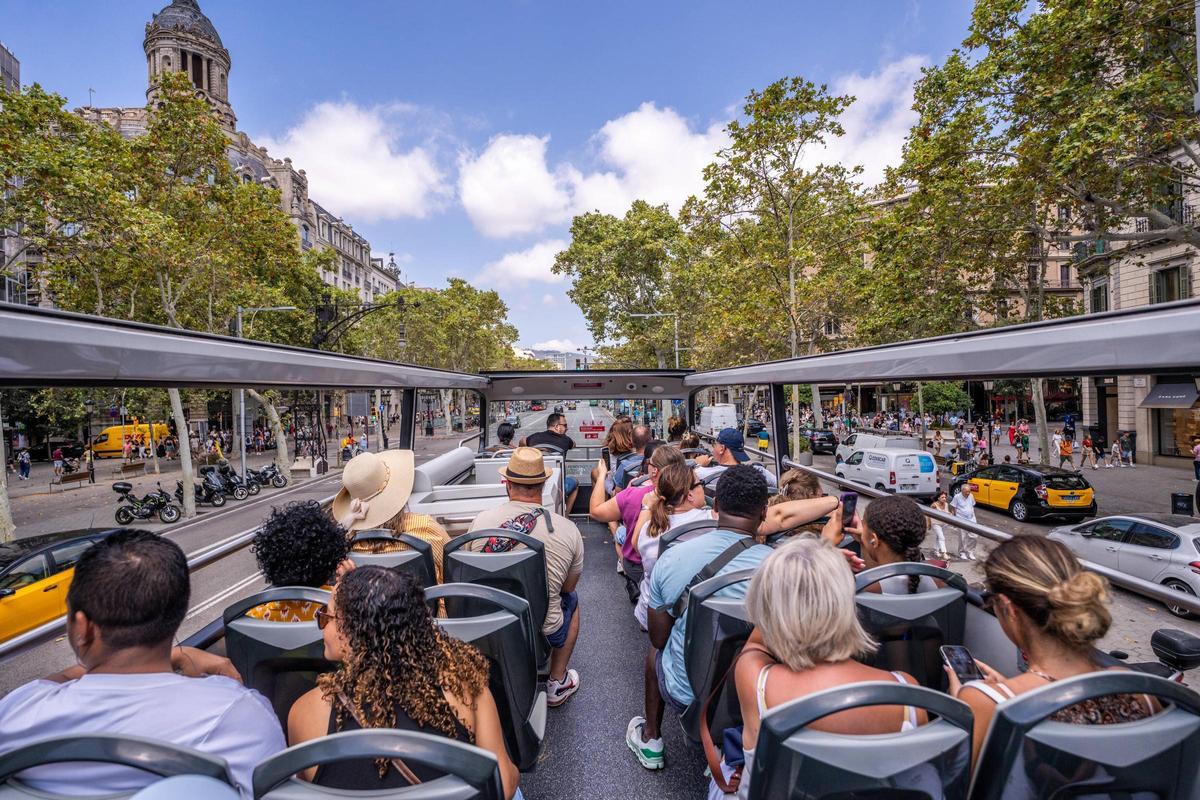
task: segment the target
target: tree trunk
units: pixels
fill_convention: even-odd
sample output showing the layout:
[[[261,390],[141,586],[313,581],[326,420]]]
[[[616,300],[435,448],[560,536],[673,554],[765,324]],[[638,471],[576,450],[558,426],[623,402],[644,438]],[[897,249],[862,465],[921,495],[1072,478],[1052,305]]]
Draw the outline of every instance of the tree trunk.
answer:
[[[0,543],[9,542],[13,540],[16,528],[12,515],[11,506],[7,491],[7,481],[0,483]]]
[[[820,392],[817,384],[811,384],[810,388],[812,396],[813,424],[814,429],[820,429],[824,427],[823,420],[823,412],[820,401]]]
[[[1043,379],[1036,378],[1031,380],[1031,400],[1034,408],[1035,422],[1038,428],[1037,436],[1039,453],[1038,458],[1038,464],[1050,464],[1048,425],[1044,397],[1044,388]]]
[[[443,407],[443,414],[446,424],[446,431],[447,435],[453,435],[452,416],[450,404],[452,397],[451,390],[438,390]]]
[[[155,438],[153,418],[149,423],[149,431],[150,451],[154,474],[161,475],[160,463],[157,453],[158,443]]]
[[[189,429],[183,411],[180,393],[178,388],[169,388],[168,393],[178,436],[183,496],[182,500],[184,516],[189,519],[195,517],[195,497],[194,474],[191,457]]]
[[[276,466],[284,476],[290,475],[291,465],[287,450],[286,436],[277,410],[273,404],[265,399],[259,392],[253,389],[247,389],[251,396],[263,406],[267,415],[274,434],[276,444],[275,461]]]

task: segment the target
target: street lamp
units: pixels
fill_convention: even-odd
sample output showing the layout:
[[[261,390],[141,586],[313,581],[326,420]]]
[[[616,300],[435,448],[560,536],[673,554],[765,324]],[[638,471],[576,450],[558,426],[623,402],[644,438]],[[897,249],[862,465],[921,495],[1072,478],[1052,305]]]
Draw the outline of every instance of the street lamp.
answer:
[[[991,392],[993,391],[995,383],[991,380],[986,380],[982,382],[985,393],[988,433],[988,452],[992,463],[995,463],[995,454],[993,448],[994,441],[993,434],[994,414],[992,406]]]
[[[678,315],[676,312],[655,312],[651,313],[634,313],[629,316],[633,318],[645,319],[669,317],[673,318],[674,336],[674,355],[675,369],[680,369],[680,357]]]
[[[240,387],[238,391],[239,444],[241,473],[244,479],[247,473],[245,419],[245,389]],[[251,321],[255,313],[266,312],[298,311],[296,306],[250,307],[236,306],[235,335],[239,338],[243,338],[243,316],[245,312],[251,312]]]
[[[427,437],[433,437],[433,428],[432,409],[433,401],[432,397],[427,394],[424,399],[426,410],[426,423],[425,428]]]
[[[94,400],[90,396],[85,399],[84,404],[86,412],[86,425],[85,448],[84,456],[87,460],[89,476],[89,482],[94,484],[94,454],[88,454],[92,446],[92,414],[94,406]]]

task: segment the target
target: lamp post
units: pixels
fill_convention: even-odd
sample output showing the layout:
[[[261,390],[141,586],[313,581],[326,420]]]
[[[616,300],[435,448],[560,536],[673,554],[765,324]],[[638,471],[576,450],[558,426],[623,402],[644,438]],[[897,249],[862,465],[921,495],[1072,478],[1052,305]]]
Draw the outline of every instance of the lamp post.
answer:
[[[238,395],[239,445],[241,474],[244,479],[247,473],[246,445],[244,388],[238,388]],[[251,312],[251,319],[255,313],[262,312],[287,311],[298,311],[298,307],[290,306],[258,307],[248,307],[236,306],[235,335],[239,338],[243,338],[243,316],[245,312]]]
[[[990,394],[994,388],[994,381],[990,380],[982,381],[985,392],[985,407],[987,414],[987,420],[988,452],[992,463],[995,463],[995,454],[993,450],[993,431],[994,417],[993,410],[991,406],[991,398]]]
[[[432,397],[427,394],[424,400],[426,408],[426,420],[425,429],[427,437],[432,437],[434,433],[432,417],[432,409],[433,401]]]
[[[90,453],[92,446],[92,414],[94,407],[94,400],[89,396],[84,402],[86,417],[85,451],[84,456],[87,460],[89,476],[89,483],[94,483],[94,454]]]

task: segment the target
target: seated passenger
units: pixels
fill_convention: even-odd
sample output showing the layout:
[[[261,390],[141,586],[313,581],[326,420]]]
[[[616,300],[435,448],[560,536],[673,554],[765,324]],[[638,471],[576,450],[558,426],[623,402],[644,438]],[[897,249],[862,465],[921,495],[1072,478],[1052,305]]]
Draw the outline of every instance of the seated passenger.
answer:
[[[824,690],[865,681],[891,681],[916,685],[914,677],[902,672],[889,672],[860,664],[853,658],[872,651],[875,645],[860,624],[855,606],[853,577],[844,555],[823,539],[800,536],[785,543],[769,555],[751,581],[745,600],[748,614],[755,627],[735,666],[735,679],[743,722],[742,741],[746,756],[738,796],[746,796],[761,719],[768,709]],[[902,706],[863,707],[836,713],[812,723],[813,730],[859,735],[882,734],[910,729],[927,721],[925,712]],[[724,778],[728,779],[733,772],[723,763]]]
[[[611,483],[615,490],[624,489],[629,485],[633,472],[640,471],[647,455],[646,448],[653,438],[653,434],[649,427],[641,424],[633,427],[632,436],[632,452],[626,454],[618,460],[613,470]]]
[[[397,534],[408,534],[430,544],[438,583],[442,581],[443,549],[451,537],[432,516],[408,512],[408,504],[414,480],[415,464],[413,450],[388,450],[380,453],[364,453],[346,465],[342,478],[343,485],[333,502],[333,514],[349,532],[385,528]],[[384,553],[404,550],[408,547],[402,543],[383,541],[354,542],[350,552]]]
[[[346,530],[325,512],[316,500],[292,502],[281,508],[273,508],[252,542],[251,549],[267,583],[272,587],[296,586],[329,589],[336,579],[337,573],[350,565],[347,561],[349,546]],[[322,604],[317,602],[298,600],[277,600],[258,605],[247,612],[247,616],[257,619],[285,622],[311,622]]]
[[[592,490],[589,500],[589,515],[593,521],[621,525],[614,537],[618,558],[618,571],[625,576],[627,591],[632,602],[636,602],[643,577],[642,562],[633,542],[632,533],[636,528],[643,499],[653,492],[655,483],[664,468],[673,463],[684,464],[684,459],[678,449],[656,440],[649,443],[646,448],[648,482],[626,487],[607,500],[601,488],[607,482],[608,472],[604,459],[600,459],[592,473]]]
[[[492,453],[506,451],[514,449],[512,441],[515,435],[516,428],[510,423],[504,422],[497,426],[496,432],[498,444],[488,447],[485,452]]]
[[[742,433],[734,428],[724,428],[719,434],[712,447],[713,456],[700,456],[696,458],[697,467],[697,477],[707,485],[712,485],[720,480],[721,476],[729,467],[750,462],[750,456],[746,453]],[[774,474],[761,463],[755,462],[750,465],[762,475],[772,489],[777,488],[777,480]]]
[[[535,447],[539,445],[549,445],[558,449],[564,457],[576,444],[566,433],[568,426],[565,415],[561,413],[553,413],[548,416],[546,431],[535,433],[526,438],[525,444],[530,447]],[[569,515],[571,513],[578,490],[578,480],[569,475],[564,477],[564,491],[566,495],[565,507]]]
[[[680,443],[687,430],[687,423],[682,417],[676,416],[672,416],[669,420],[667,428],[668,436],[668,442],[674,444]]]
[[[47,737],[104,733],[151,738],[194,749],[227,760],[233,781],[244,799],[252,796],[252,771],[257,764],[286,747],[277,717],[265,697],[241,685],[228,661],[191,648],[171,647],[189,605],[190,583],[186,557],[176,543],[146,531],[120,531],[96,543],[79,557],[67,596],[67,640],[79,664],[59,675],[25,684],[0,699],[0,755]],[[33,789],[49,793],[83,796],[132,792],[158,779],[148,773],[127,767],[91,762],[46,765],[22,772],[17,777]]]
[[[899,562],[920,562],[924,560],[921,548],[927,529],[926,519],[916,502],[909,498],[897,494],[871,500],[866,510],[861,534],[862,556],[868,568]],[[889,594],[913,594],[938,588],[940,582],[929,576],[901,576],[897,575],[871,585],[866,591]]]
[[[679,444],[680,450],[690,450],[699,449],[701,446],[700,440],[698,434],[689,431],[683,434]]]
[[[292,746],[338,732],[372,728],[387,728],[436,734],[480,747],[496,755],[507,799],[515,795],[519,775],[507,752],[495,700],[488,689],[489,663],[475,648],[441,632],[430,614],[423,590],[412,575],[376,566],[364,566],[347,573],[339,582],[327,608],[321,610],[317,623],[323,630],[326,659],[341,663],[337,671],[319,676],[317,686],[297,699],[288,716],[288,740]],[[311,767],[299,776],[321,786],[351,791],[404,788],[410,784],[391,761],[350,760]],[[410,768],[420,781],[431,781],[441,776],[414,763]]]
[[[516,449],[500,473],[504,480],[509,502],[478,514],[471,526],[471,531],[493,528],[501,528],[529,535],[544,542],[547,585],[549,603],[542,629],[552,648],[547,693],[549,706],[562,705],[579,687],[579,673],[567,667],[579,632],[578,598],[576,587],[583,570],[584,547],[581,533],[572,521],[543,507],[542,498],[545,483],[553,474],[546,466],[541,451],[522,446]],[[512,541],[492,538],[471,543],[470,548],[487,552],[503,552],[516,546]]]
[[[779,492],[771,497],[768,504],[769,508],[785,502],[817,498],[825,496],[819,481],[815,475],[802,470],[794,469],[784,472],[779,481]],[[782,535],[793,535],[803,533],[821,534],[825,523],[820,519],[797,527],[781,531]]]
[[[986,679],[961,685],[953,671],[947,668],[951,694],[968,703],[974,714],[974,740],[973,759],[977,759],[997,703],[1058,680],[1107,669],[1092,661],[1093,644],[1107,633],[1111,623],[1107,580],[1083,569],[1066,545],[1040,535],[1023,534],[1000,544],[990,553],[983,565],[989,602],[1004,633],[1024,654],[1028,668],[1012,679],[976,660]],[[1147,696],[1117,695],[1088,700],[1058,712],[1050,719],[1073,724],[1107,724],[1136,721],[1159,711],[1156,702]]]

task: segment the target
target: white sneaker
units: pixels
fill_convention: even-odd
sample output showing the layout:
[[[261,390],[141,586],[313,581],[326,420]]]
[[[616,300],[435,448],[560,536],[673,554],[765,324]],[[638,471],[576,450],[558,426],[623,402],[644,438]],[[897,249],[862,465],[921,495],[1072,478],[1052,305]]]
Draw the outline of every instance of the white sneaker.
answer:
[[[664,747],[662,738],[647,740],[642,739],[642,731],[646,721],[642,716],[636,716],[630,720],[627,727],[626,742],[628,747],[635,755],[642,766],[650,770],[659,770],[665,766]]]
[[[551,678],[547,682],[547,704],[551,707],[556,707],[562,704],[579,689],[580,680],[578,672],[574,669],[569,669],[561,683]]]

